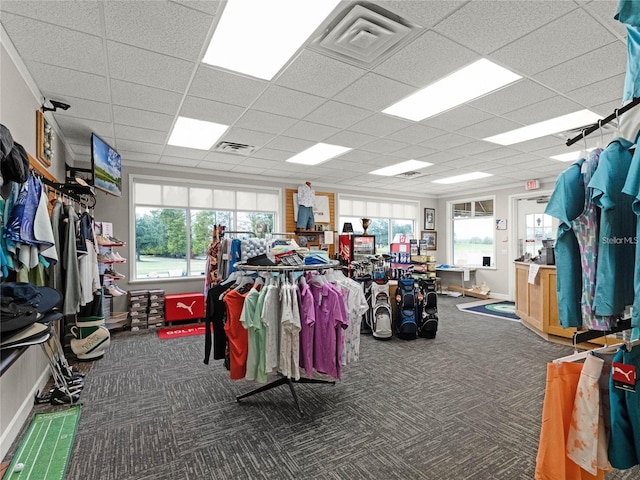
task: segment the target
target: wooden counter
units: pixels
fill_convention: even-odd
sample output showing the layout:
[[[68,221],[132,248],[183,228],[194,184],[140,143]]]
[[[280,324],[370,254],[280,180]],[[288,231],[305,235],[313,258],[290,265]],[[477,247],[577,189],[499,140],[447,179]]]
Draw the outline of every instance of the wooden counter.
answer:
[[[578,330],[574,328],[564,328],[559,324],[558,317],[557,292],[556,287],[556,267],[552,265],[540,265],[533,285],[528,282],[530,263],[522,262],[514,262],[516,271],[516,313],[520,318],[523,324],[549,341],[572,344],[574,333]],[[591,340],[587,343],[578,346],[584,348],[593,348],[594,344],[600,345],[617,343],[621,341],[610,335],[606,337],[599,337]]]
[[[532,285],[528,280],[530,263],[520,262],[515,262],[516,274],[516,313],[524,324],[545,338],[549,339],[549,335],[572,339],[576,328],[565,329],[558,323],[558,313],[556,283],[556,265],[539,265],[539,270]]]

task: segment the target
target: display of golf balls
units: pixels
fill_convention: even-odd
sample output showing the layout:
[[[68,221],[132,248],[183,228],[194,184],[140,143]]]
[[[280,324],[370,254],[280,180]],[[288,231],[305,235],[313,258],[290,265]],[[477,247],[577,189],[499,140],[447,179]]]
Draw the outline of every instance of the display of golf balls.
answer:
[[[267,253],[266,243],[265,239],[253,238],[251,239],[242,240],[241,245],[241,261],[245,261],[250,258]]]

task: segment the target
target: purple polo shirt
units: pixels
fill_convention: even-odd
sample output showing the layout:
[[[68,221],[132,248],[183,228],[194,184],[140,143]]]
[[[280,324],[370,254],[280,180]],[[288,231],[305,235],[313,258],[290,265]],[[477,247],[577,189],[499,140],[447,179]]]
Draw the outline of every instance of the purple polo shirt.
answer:
[[[312,283],[310,287],[313,297],[315,308],[315,320],[313,360],[316,371],[327,374],[340,380],[340,371],[342,343],[342,330],[347,328],[348,322],[342,297],[332,285],[328,284],[317,285]]]
[[[308,284],[300,284],[296,290],[298,297],[298,304],[300,309],[301,321],[300,344],[299,361],[300,367],[305,369],[308,378],[312,378],[313,374],[313,356],[315,315],[315,311],[313,295]]]

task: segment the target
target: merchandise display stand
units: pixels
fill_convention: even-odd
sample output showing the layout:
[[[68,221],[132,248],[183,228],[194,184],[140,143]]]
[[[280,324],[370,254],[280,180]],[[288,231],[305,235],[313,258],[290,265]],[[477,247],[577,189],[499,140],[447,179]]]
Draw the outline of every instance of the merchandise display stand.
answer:
[[[272,381],[246,393],[236,396],[236,402],[240,402],[241,399],[287,384],[289,387],[295,403],[296,407],[301,414],[303,414],[297,395],[294,388],[294,383],[330,384],[335,385],[335,381],[308,378],[303,377],[295,379],[278,374],[278,378]],[[242,263],[236,263],[234,266],[236,270],[247,272],[257,272],[255,273],[268,272],[282,273],[293,272],[320,271],[336,268],[340,266],[340,262],[336,261],[332,261],[326,264],[320,265],[275,266],[263,266],[249,265]]]

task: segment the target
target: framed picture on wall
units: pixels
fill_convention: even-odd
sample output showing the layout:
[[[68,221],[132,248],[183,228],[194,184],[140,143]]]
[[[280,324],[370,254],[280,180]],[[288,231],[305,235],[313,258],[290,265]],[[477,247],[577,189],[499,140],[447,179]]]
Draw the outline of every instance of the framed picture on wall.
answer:
[[[422,231],[421,234],[421,239],[425,241],[427,246],[427,250],[437,250],[437,232],[435,231]]]
[[[425,208],[424,211],[424,230],[435,230],[435,209],[429,208]]]
[[[53,160],[53,132],[52,128],[46,120],[43,114],[40,110],[36,110],[36,158],[46,167],[51,167]]]

